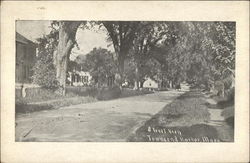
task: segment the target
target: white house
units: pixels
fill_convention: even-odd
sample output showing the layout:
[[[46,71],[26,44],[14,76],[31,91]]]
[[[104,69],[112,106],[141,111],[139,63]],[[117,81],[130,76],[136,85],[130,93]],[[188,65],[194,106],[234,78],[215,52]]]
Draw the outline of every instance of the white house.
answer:
[[[148,88],[153,89],[158,88],[158,83],[150,78],[147,78],[145,82],[143,83],[143,87],[146,88]]]
[[[90,85],[92,76],[91,76],[89,72],[79,71],[75,71],[73,72],[69,72],[68,81],[72,84],[70,85],[77,86],[83,86]]]

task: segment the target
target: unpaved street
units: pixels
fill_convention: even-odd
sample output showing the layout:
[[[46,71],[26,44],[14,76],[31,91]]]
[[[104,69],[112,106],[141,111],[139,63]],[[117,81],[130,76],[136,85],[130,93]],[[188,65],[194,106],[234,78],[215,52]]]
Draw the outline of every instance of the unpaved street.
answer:
[[[136,129],[143,125],[145,121],[149,120],[154,115],[162,109],[166,105],[173,101],[177,97],[184,93],[184,91],[167,91],[165,92],[158,92],[151,94],[106,101],[102,101],[94,103],[75,105],[54,110],[43,111],[26,114],[17,115],[16,120],[16,133],[15,137],[17,141],[66,141],[70,142],[77,141],[106,142],[111,141],[113,142],[126,141],[129,136],[134,133]]]

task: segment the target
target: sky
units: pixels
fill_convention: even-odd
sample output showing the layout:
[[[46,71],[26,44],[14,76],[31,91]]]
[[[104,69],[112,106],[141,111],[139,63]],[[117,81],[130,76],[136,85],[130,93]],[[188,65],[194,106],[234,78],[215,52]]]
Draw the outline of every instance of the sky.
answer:
[[[114,51],[113,46],[108,46],[112,43],[106,41],[107,35],[107,31],[103,28],[102,27],[99,31],[97,26],[92,27],[94,28],[88,29],[78,29],[77,33],[76,34],[76,40],[79,46],[79,49],[75,48],[72,49],[72,53],[70,57],[71,60],[73,60],[79,55],[84,55],[90,52],[94,47],[98,47],[105,48],[113,52]],[[18,32],[25,37],[35,42],[37,38],[41,37],[49,33],[51,29],[50,26],[50,21],[42,20],[28,20],[26,21],[16,21],[16,31]]]
[[[16,31],[21,34],[25,37],[32,41],[36,41],[36,39],[43,36],[44,35],[48,34],[50,31],[50,21],[28,21],[24,20],[26,21],[16,21]]]

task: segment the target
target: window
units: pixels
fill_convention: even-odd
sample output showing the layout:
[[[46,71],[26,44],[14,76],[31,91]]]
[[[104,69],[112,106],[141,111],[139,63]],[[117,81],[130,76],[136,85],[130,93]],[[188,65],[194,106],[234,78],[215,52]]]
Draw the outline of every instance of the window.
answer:
[[[86,83],[88,82],[88,76],[83,76],[83,82]]]

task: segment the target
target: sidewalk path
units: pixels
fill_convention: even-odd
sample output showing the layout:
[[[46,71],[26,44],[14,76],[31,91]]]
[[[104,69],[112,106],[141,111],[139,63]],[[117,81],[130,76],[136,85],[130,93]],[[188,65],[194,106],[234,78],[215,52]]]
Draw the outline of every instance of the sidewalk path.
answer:
[[[171,102],[180,95],[184,93],[184,91],[174,91],[157,92],[153,94],[150,94],[107,101],[102,101],[94,103],[90,103],[70,106],[61,108],[56,110],[51,110],[17,115],[16,120],[16,136],[15,134],[16,141],[66,141],[70,142],[79,141],[95,141],[106,142],[110,141],[115,142],[124,141],[139,127],[146,121],[150,119],[153,115],[159,112],[163,107]]]
[[[234,129],[227,124],[224,117],[223,117],[221,113],[222,113],[223,109],[215,108],[209,108],[208,110],[210,114],[210,119],[207,124],[215,127],[216,128],[220,138],[224,141],[226,142],[230,142],[234,140]],[[212,99],[207,97],[205,99],[208,103],[212,105],[216,105],[217,103],[216,101]]]

